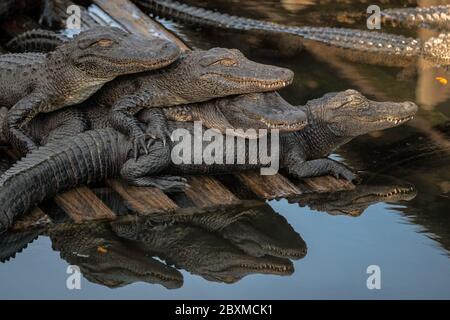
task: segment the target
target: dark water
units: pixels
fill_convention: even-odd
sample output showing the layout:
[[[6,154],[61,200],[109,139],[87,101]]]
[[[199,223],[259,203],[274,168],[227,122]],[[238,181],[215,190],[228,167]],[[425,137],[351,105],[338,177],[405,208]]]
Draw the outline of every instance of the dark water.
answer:
[[[449,148],[450,86],[441,84],[435,78],[439,76],[450,77],[441,69],[419,69],[414,75],[399,69],[348,62],[344,59],[302,50],[299,41],[293,38],[241,34],[230,32],[188,28],[166,21],[162,22],[181,35],[190,45],[203,48],[214,46],[237,47],[254,60],[288,67],[295,71],[295,83],[281,93],[291,103],[300,104],[329,92],[353,88],[376,100],[413,100],[421,107],[415,120],[401,127],[360,137],[337,151],[335,157],[364,172],[362,184],[355,191],[326,196],[261,203],[252,209],[255,214],[227,225],[229,235],[223,230],[205,230],[204,226],[181,227],[171,232],[184,240],[167,240],[169,249],[147,244],[140,249],[156,252],[154,256],[169,258],[178,268],[185,281],[170,291],[159,284],[137,282],[113,290],[98,282],[109,283],[102,274],[101,264],[86,267],[85,277],[81,281],[81,290],[67,290],[66,285],[68,264],[74,264],[72,248],[52,248],[52,243],[48,237],[41,236],[13,259],[0,265],[0,298],[126,298],[149,299],[180,298],[246,298],[325,299],[450,298],[450,163]],[[321,25],[360,28],[364,26],[364,14],[367,4],[363,1],[344,1],[340,4],[333,1],[247,1],[192,1],[188,2],[226,12],[293,25]],[[214,268],[225,261],[230,265],[243,263],[259,265],[265,263],[287,266],[284,277],[277,274],[262,274],[263,270],[221,270]],[[381,274],[381,290],[367,289],[367,268],[372,265],[380,266]],[[269,252],[257,247],[264,244],[279,248],[277,261],[263,262],[264,257],[251,258]],[[417,37],[429,37],[433,32],[386,27],[386,31]],[[118,268],[104,271],[130,283],[137,280]],[[381,8],[405,5],[415,1],[383,1]],[[247,235],[245,241],[231,236],[239,233]],[[250,209],[236,208],[233,216]],[[66,260],[61,258],[58,250],[67,252]],[[184,249],[192,253],[192,258],[183,256]],[[185,261],[198,261],[194,266]],[[54,247],[57,236],[52,237]]]

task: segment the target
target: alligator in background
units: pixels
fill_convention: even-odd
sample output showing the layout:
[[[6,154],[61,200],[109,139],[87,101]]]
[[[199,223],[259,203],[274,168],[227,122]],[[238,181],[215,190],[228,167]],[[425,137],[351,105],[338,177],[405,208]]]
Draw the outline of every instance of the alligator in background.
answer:
[[[446,31],[450,31],[450,5],[437,5],[437,6],[405,8],[386,9],[381,12],[383,20],[389,22],[398,24],[399,23],[404,25]]]
[[[190,24],[241,31],[248,31],[279,34],[287,34],[300,37],[307,48],[314,50],[314,46],[321,43],[326,45],[338,55],[350,60],[366,63],[405,67],[412,65],[419,57],[435,65],[448,68],[450,64],[450,57],[448,53],[450,49],[450,35],[444,34],[431,38],[424,42],[420,40],[403,36],[376,32],[342,28],[295,26],[288,26],[270,22],[235,16],[191,6],[170,0],[134,0],[138,5],[155,15]],[[429,10],[442,11],[439,15],[434,15],[436,21],[441,21],[445,25],[448,8],[444,7],[436,7]],[[423,13],[419,10],[413,14],[419,16]],[[389,17],[400,16],[399,12],[396,16],[395,11]],[[441,13],[444,17],[440,20]]]
[[[0,106],[10,108],[6,125],[8,139],[14,147],[25,154],[36,147],[34,142],[23,131],[20,127],[40,113],[45,113],[53,111],[82,102],[98,90],[107,82],[120,75],[152,70],[166,66],[176,60],[180,53],[180,49],[171,42],[158,38],[144,38],[127,33],[117,28],[107,27],[97,27],[82,33],[73,40],[60,45],[56,50],[46,55],[37,53],[13,54],[0,55]]]
[[[182,178],[172,176],[177,173],[192,174],[220,174],[265,167],[262,163],[248,164],[248,149],[245,150],[245,164],[186,164],[174,165],[171,160],[171,147],[158,140],[152,144],[147,155],[135,159],[129,157],[133,146],[130,141],[113,129],[101,129],[90,131],[68,138],[49,143],[19,161],[1,177],[0,200],[4,204],[1,209],[0,221],[3,231],[9,227],[17,216],[25,213],[43,200],[70,188],[122,174],[137,185],[156,186],[164,190],[176,190],[184,186]],[[417,106],[410,102],[397,103],[391,102],[377,102],[369,100],[355,90],[348,90],[344,92],[328,94],[321,98],[310,101],[304,107],[300,107],[308,116],[308,126],[302,131],[282,134],[280,141],[280,166],[289,174],[297,178],[302,178],[330,174],[352,181],[356,176],[348,168],[336,161],[325,158],[337,148],[358,136],[372,131],[390,128],[401,124],[412,118],[417,110]],[[169,128],[186,128],[192,135],[193,123],[171,122]],[[261,120],[247,118],[249,128],[254,128],[257,123],[264,124]],[[51,168],[69,168],[73,168],[62,173],[56,172]],[[236,163],[237,152],[233,149],[233,157]],[[227,163],[226,147],[223,155]],[[166,173],[170,176],[160,176]]]

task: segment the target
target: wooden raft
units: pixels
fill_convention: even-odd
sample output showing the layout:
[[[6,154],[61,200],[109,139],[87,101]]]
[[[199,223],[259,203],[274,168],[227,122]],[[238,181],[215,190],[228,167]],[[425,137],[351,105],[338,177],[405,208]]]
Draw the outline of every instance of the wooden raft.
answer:
[[[166,194],[159,189],[128,186],[120,180],[107,180],[106,185],[119,195],[128,208],[139,214],[144,215],[160,212],[175,212],[182,209],[180,203],[193,209],[200,209],[238,205],[250,200],[268,200],[302,196],[304,193],[332,192],[354,188],[353,184],[343,180],[338,180],[330,176],[306,179],[299,181],[293,181],[288,177],[278,174],[271,176],[262,176],[257,172],[250,171],[226,176],[229,178],[209,176],[187,176],[189,186],[183,194],[177,196]],[[144,13],[129,0],[93,0],[91,7],[83,10],[82,18],[83,22],[82,27],[84,29],[96,24],[107,25],[117,25],[130,32],[142,34],[144,36],[155,35],[169,39],[178,45],[185,51],[191,50],[182,40]],[[111,220],[116,218],[116,214],[87,186],[83,186],[60,195],[54,199],[54,203],[66,213],[75,222],[106,219]],[[26,16],[22,16],[13,20],[2,23],[1,28],[10,36],[14,36],[28,29],[37,27],[36,22]],[[32,213],[22,220],[17,222],[14,229],[18,230],[48,223],[50,220],[42,210],[38,208]],[[72,3],[68,1],[62,1],[59,10],[62,16],[66,15],[66,7]],[[184,198],[182,202],[175,199]]]

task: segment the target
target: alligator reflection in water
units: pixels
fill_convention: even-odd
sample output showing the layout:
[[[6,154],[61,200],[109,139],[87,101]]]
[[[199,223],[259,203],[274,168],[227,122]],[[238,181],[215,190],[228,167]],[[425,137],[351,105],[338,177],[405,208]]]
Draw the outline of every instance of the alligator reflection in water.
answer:
[[[114,288],[140,281],[152,284],[159,284],[167,288],[180,288],[183,284],[183,275],[176,269],[182,269],[211,281],[227,283],[234,283],[251,274],[291,275],[294,271],[292,260],[302,259],[307,254],[307,245],[286,219],[262,201],[248,200],[239,206],[212,211],[194,211],[186,208],[171,214],[156,214],[148,216],[140,216],[126,215],[113,222],[76,224],[65,222],[55,224],[45,229],[3,234],[0,238],[0,261],[5,262],[12,258],[40,235],[47,235],[52,242],[53,249],[60,252],[61,257],[72,265],[78,265],[85,278],[91,282]],[[360,215],[368,205],[381,201],[411,200],[415,195],[415,188],[410,184],[391,177],[365,174],[362,183],[356,186],[354,190],[332,194],[306,195],[294,200],[300,204],[326,211],[331,214],[341,213],[353,215]],[[120,204],[116,200],[109,205]],[[324,204],[319,208],[318,203]]]
[[[365,138],[356,140],[351,144],[345,146],[339,151],[348,164],[362,169],[374,171],[400,178],[404,178],[413,183],[418,191],[418,195],[403,208],[397,208],[414,223],[421,225],[430,236],[441,244],[450,253],[450,218],[448,211],[450,204],[450,149],[436,143],[435,140],[424,134],[416,134],[387,145],[379,146],[368,142]],[[448,141],[450,137],[450,121],[432,128],[434,132],[439,133],[440,138]]]
[[[54,250],[59,251],[62,258],[72,265],[78,265],[85,278],[94,283],[110,287],[119,287],[139,281],[161,284],[167,288],[177,288],[183,285],[183,278],[180,272],[170,265],[199,275],[208,280],[229,283],[233,283],[250,274],[291,275],[294,271],[293,265],[290,259],[301,259],[306,253],[306,244],[285,219],[263,202],[256,201],[246,208],[230,208],[226,212],[178,213],[167,215],[155,215],[147,217],[125,216],[112,223],[90,223],[78,224],[66,223],[56,224],[41,232],[6,233],[0,237],[0,260],[5,262],[22,250],[40,234],[49,236]],[[167,265],[155,259],[155,257],[165,260]]]
[[[357,187],[352,190],[339,191],[334,193],[314,194],[297,198],[292,198],[288,201],[292,203],[297,202],[301,206],[308,206],[312,209],[334,215],[360,216],[371,205],[381,202],[391,202],[410,201],[416,197],[417,192],[413,184],[391,176],[377,174],[365,172],[367,173],[360,173],[361,182]]]

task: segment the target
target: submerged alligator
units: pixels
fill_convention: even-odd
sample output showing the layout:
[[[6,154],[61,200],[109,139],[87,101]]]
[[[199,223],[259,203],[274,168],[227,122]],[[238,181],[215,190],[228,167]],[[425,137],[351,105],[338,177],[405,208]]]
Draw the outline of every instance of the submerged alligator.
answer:
[[[280,34],[289,34],[305,40],[305,44],[308,48],[308,42],[324,44],[335,50],[337,54],[350,59],[370,63],[392,66],[399,66],[410,65],[416,58],[422,58],[436,65],[446,67],[450,66],[450,35],[444,34],[431,38],[424,42],[420,40],[403,36],[353,29],[321,27],[304,27],[288,26],[280,24],[224,14],[214,11],[191,6],[170,0],[134,0],[138,5],[155,15],[191,24],[241,31],[248,31]],[[416,12],[412,11],[414,15],[420,16],[421,12],[418,8]],[[393,19],[396,11],[388,11]],[[435,9],[441,15],[440,10],[444,12],[449,9]],[[443,19],[441,24],[445,25],[447,17]],[[435,21],[442,21],[436,17]]]
[[[273,91],[283,88],[293,81],[293,72],[288,69],[274,66],[260,64],[247,59],[240,51],[233,49],[213,48],[208,50],[196,50],[185,53],[175,63],[161,71],[143,73],[120,77],[104,86],[92,97],[88,103],[113,108],[111,119],[111,126],[130,137],[134,144],[134,153],[136,159],[140,149],[147,153],[146,141],[148,136],[164,140],[167,135],[167,127],[161,109],[182,104],[201,102],[216,98],[239,94]],[[63,38],[50,32],[36,30],[24,34],[13,40],[9,47],[19,48],[26,51],[42,48],[46,51],[51,51],[58,47],[58,42],[66,43]],[[134,115],[144,108],[153,110],[145,133]]]
[[[158,140],[151,145],[148,154],[135,159],[129,157],[133,146],[130,141],[113,129],[100,129],[86,132],[75,136],[49,143],[19,161],[0,178],[0,199],[3,204],[0,217],[1,229],[5,230],[11,225],[16,217],[28,211],[44,199],[71,188],[121,174],[138,185],[156,186],[166,190],[183,188],[184,184],[182,179],[172,176],[177,173],[218,174],[263,167],[263,163],[249,164],[184,164],[174,165],[171,160],[171,147]],[[338,147],[359,135],[400,125],[413,117],[417,110],[417,106],[410,102],[399,103],[370,101],[358,92],[350,90],[344,92],[328,94],[322,98],[310,101],[304,107],[300,107],[308,116],[308,127],[301,131],[282,134],[280,149],[280,164],[290,175],[299,178],[330,174],[350,180],[355,179],[356,175],[343,165],[326,157]],[[171,122],[169,128],[185,128],[192,133],[193,127],[192,123]],[[265,122],[248,118],[249,129]],[[71,168],[61,173],[58,168]],[[232,124],[236,117],[231,117],[228,121]],[[233,156],[236,161],[237,152],[233,151]],[[15,190],[24,190],[19,195]],[[244,154],[248,158],[248,149]],[[170,176],[160,176],[166,174]]]
[[[25,153],[36,148],[35,144],[20,128],[39,113],[49,112],[82,102],[98,90],[107,82],[120,75],[152,70],[166,66],[176,60],[180,54],[180,49],[171,42],[158,38],[144,38],[127,33],[117,28],[107,27],[97,27],[82,33],[72,41],[67,42],[61,45],[54,51],[46,55],[37,53],[13,54],[0,55],[0,106],[10,108],[5,126],[9,140],[15,148]]]

